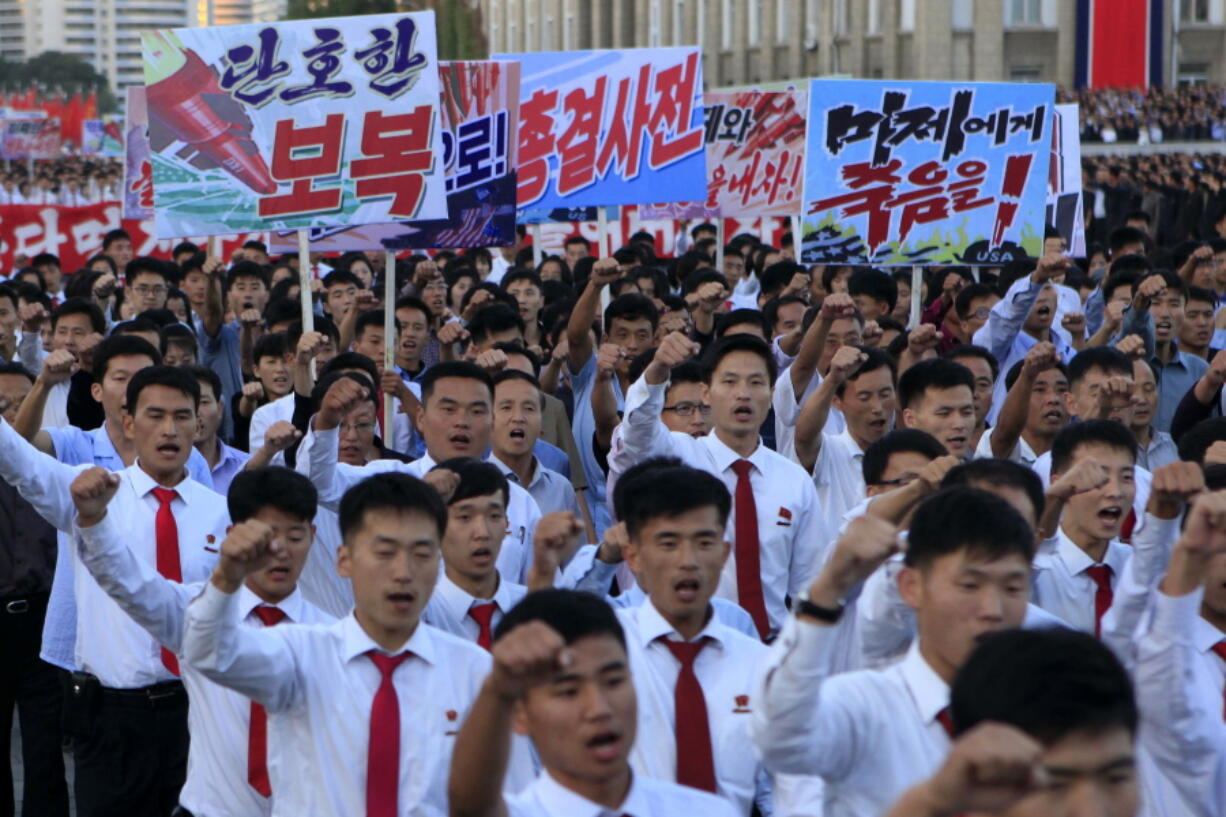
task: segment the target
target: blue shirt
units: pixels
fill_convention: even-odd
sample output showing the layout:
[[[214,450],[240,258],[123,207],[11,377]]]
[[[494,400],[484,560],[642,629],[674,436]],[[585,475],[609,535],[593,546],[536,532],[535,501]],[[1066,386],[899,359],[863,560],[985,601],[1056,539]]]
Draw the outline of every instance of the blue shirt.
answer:
[[[571,386],[574,393],[573,428],[576,443],[588,485],[588,502],[597,537],[603,536],[605,529],[612,525],[611,513],[606,506],[606,491],[607,475],[597,460],[594,449],[595,420],[591,404],[591,396],[596,384],[596,356],[594,352],[579,371],[570,373]],[[625,404],[618,379],[614,376],[612,383],[619,410]]]
[[[218,402],[227,407],[233,395],[242,391],[243,379],[241,367],[240,322],[234,320],[219,327],[215,336],[209,337],[201,324],[197,332],[201,339],[200,350],[200,365],[210,368],[218,375],[222,386],[222,394],[218,398]],[[223,415],[223,423],[220,433],[224,439],[233,440],[233,420],[228,410]]]
[[[251,456],[250,454],[231,447],[218,439],[219,457],[218,464],[211,469],[211,487],[217,493],[223,496],[227,496],[230,485],[235,476],[245,467]]]
[[[1183,397],[1208,370],[1209,364],[1202,358],[1178,350],[1172,340],[1172,346],[1175,352],[1170,362],[1163,364],[1156,355],[1150,359],[1158,371],[1159,400],[1152,424],[1155,429],[1164,432],[1169,432],[1175,411]]]
[[[568,480],[570,479],[570,461],[568,455],[561,449],[542,439],[538,439],[534,446],[533,452],[542,465],[562,475]]]
[[[41,658],[51,664],[70,671],[75,670],[75,653],[77,612],[73,576],[72,541],[69,535],[61,531],[58,535],[57,561],[43,629]],[[67,465],[97,465],[117,473],[127,467],[116,450],[104,425],[87,432],[73,426],[44,429],[54,442],[56,459]],[[201,454],[193,448],[187,462],[189,477],[211,489],[213,484],[208,465]]]

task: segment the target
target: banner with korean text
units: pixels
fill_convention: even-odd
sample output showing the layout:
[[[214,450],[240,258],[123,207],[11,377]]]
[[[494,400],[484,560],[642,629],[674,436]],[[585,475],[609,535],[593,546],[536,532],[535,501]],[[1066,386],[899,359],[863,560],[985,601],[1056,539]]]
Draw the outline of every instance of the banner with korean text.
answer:
[[[706,174],[703,138],[702,66],[700,49],[693,47],[497,54],[492,59],[518,61],[522,64],[518,157],[518,207],[546,210],[584,206],[618,205],[699,199],[706,195]]]
[[[117,158],[124,156],[123,141],[124,122],[122,116],[109,114],[100,119],[88,119],[82,121],[82,144],[81,151],[84,155]]]
[[[127,219],[152,219],[154,207],[153,174],[149,138],[149,123],[144,86],[129,86],[126,90],[125,125],[125,150],[124,189],[122,195],[123,217]]]
[[[262,24],[154,31],[142,33],[158,236],[204,235],[249,230],[350,226],[406,219],[447,218],[445,182],[438,157],[444,155],[438,113],[439,91],[434,14],[422,12]]]
[[[49,117],[33,112],[17,112],[10,111],[0,123],[0,158],[14,160],[43,159],[53,159],[60,156],[61,144],[61,119],[54,117]]]
[[[1053,226],[1065,240],[1067,254],[1076,257],[1085,257],[1086,251],[1081,179],[1081,164],[1079,106],[1075,104],[1057,104],[1055,109],[1052,128],[1052,145],[1050,158],[1047,197],[1046,224]]]
[[[504,246],[515,243],[516,205],[516,148],[520,66],[516,62],[469,61],[440,63],[443,164],[447,194],[448,219],[364,225],[352,228],[319,228],[311,230],[311,248],[324,252]],[[276,252],[297,252],[296,232],[278,230],[271,235],[270,249]]]
[[[800,214],[805,144],[807,92],[792,90],[773,92],[712,92],[704,95],[705,138],[707,169],[707,198],[699,202],[639,205],[640,216],[644,218],[715,218],[719,216],[791,216]]]
[[[1054,86],[1042,84],[971,83],[904,81],[813,80],[810,84],[804,195],[802,258],[805,262],[898,265],[999,263],[1025,254],[1037,257],[1042,249]]]

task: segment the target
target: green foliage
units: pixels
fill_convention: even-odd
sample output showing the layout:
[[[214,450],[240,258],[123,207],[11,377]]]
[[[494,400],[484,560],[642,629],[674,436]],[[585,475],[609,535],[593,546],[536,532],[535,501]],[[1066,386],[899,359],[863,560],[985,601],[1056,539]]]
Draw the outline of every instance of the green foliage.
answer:
[[[31,83],[41,85],[48,93],[58,89],[67,93],[81,92],[87,94],[90,89],[97,90],[99,113],[111,113],[119,110],[118,103],[105,77],[100,74],[87,62],[75,56],[49,50],[25,62],[14,63],[0,60],[0,81],[9,91],[25,89]]]
[[[464,0],[335,0],[289,0],[286,19],[307,19],[369,14],[435,10],[439,59],[444,60],[461,60],[484,59],[488,57],[488,48],[481,22],[479,9]]]

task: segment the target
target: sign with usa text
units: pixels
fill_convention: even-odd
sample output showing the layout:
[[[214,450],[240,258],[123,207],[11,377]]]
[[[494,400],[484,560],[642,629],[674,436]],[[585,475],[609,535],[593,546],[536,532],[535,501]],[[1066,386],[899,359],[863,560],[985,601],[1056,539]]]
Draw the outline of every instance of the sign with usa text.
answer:
[[[349,226],[447,216],[445,180],[439,159],[443,154],[434,14],[420,12],[247,25],[142,32],[158,236],[218,234],[246,230]]]
[[[447,219],[370,224],[351,228],[319,228],[311,230],[311,247],[321,252],[360,250],[391,250],[504,246],[516,243],[516,125],[519,95],[519,64],[514,62],[460,61],[440,63],[443,159],[449,214]],[[293,252],[297,249],[295,231],[273,231],[270,250]]]
[[[519,119],[518,207],[542,210],[699,199],[706,195],[701,53],[697,47],[530,53],[493,55],[494,59],[520,61],[522,68]]]
[[[802,258],[806,263],[900,265],[997,263],[1026,254],[1037,257],[1042,249],[1054,86],[1041,84],[970,83],[897,81],[815,80],[810,83],[804,193]]]

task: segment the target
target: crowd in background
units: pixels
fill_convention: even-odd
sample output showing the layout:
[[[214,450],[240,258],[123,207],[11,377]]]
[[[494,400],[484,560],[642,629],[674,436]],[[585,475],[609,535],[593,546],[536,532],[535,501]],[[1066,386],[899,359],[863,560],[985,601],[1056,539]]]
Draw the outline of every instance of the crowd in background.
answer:
[[[1057,95],[1057,102],[1075,103],[1080,106],[1082,142],[1156,144],[1165,142],[1226,140],[1226,102],[1222,86],[1202,84],[1174,88],[1152,87],[1147,89],[1107,88],[1073,90],[1061,89]]]

